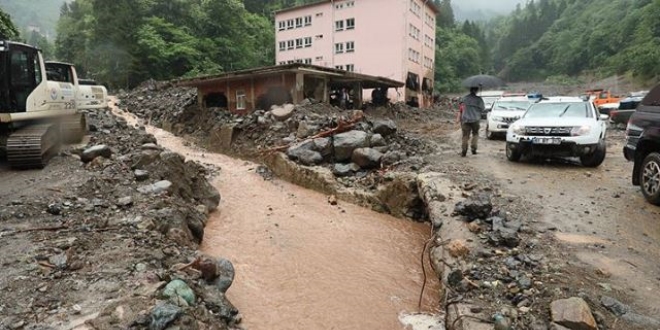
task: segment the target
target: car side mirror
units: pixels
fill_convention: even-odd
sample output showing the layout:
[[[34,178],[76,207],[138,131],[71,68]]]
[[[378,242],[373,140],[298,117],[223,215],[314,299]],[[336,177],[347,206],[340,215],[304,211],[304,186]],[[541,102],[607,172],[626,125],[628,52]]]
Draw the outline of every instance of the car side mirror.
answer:
[[[607,121],[609,119],[609,115],[605,114],[600,114],[600,120]]]

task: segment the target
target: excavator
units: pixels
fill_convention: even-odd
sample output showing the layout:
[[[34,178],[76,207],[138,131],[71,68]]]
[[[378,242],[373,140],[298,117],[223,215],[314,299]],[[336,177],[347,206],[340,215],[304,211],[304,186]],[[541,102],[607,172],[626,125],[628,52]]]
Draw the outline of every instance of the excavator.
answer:
[[[80,142],[87,130],[86,120],[77,105],[76,88],[71,82],[48,81],[45,62],[39,49],[25,44],[0,39],[0,155],[5,154],[11,168],[25,169],[45,167],[51,157],[57,153],[62,142]]]
[[[48,80],[72,84],[75,91],[76,108],[79,110],[100,109],[107,108],[108,93],[106,88],[101,85],[97,85],[93,80],[83,79],[79,79],[76,69],[74,65],[68,63],[51,61],[47,61],[45,64]]]

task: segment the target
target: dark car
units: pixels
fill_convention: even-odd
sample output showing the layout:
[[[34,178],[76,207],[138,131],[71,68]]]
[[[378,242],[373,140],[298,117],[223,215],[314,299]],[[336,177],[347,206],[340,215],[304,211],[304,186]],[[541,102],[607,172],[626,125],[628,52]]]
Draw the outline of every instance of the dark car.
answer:
[[[620,101],[618,109],[610,111],[610,121],[614,124],[626,124],[629,120],[632,115],[636,110],[637,107],[642,100],[644,96],[632,96],[624,99]]]
[[[634,161],[632,180],[633,185],[640,186],[645,197],[651,204],[660,205],[660,85],[657,85],[645,96],[631,117],[626,130],[626,144],[624,148],[624,155],[627,160]]]

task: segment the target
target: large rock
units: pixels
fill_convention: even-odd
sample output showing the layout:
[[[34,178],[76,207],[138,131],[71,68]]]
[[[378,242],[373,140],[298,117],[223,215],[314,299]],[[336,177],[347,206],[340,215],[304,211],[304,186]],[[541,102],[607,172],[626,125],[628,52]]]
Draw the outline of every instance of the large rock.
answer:
[[[284,105],[279,107],[275,106],[272,108],[271,113],[276,120],[280,121],[284,121],[288,119],[293,115],[295,108],[296,107],[292,104],[286,104]]]
[[[343,164],[339,163],[334,165],[333,170],[333,174],[338,177],[344,177],[353,175],[356,172],[360,170],[360,166],[354,163],[347,164]]]
[[[492,210],[493,206],[489,195],[485,194],[478,194],[471,197],[464,201],[457,203],[455,209],[455,214],[464,216],[468,218],[468,220],[473,221],[477,219],[484,219],[488,218]]]
[[[296,135],[299,139],[303,139],[314,135],[319,130],[318,126],[312,125],[310,124],[306,121],[301,121],[299,124]]]
[[[378,119],[380,120],[375,120],[372,122],[373,128],[373,132],[379,134],[383,136],[388,136],[393,134],[397,131],[397,127],[395,122],[393,120],[389,119]]]
[[[173,301],[179,305],[190,306],[194,306],[196,298],[193,290],[189,287],[187,283],[181,280],[177,279],[172,281],[164,288],[163,293],[164,296],[169,298]]]
[[[292,160],[300,162],[301,164],[310,166],[319,164],[323,162],[323,156],[318,152],[314,150],[315,146],[314,141],[306,141],[295,145],[291,147],[287,150],[287,156]]]
[[[99,156],[110,159],[112,155],[112,151],[110,147],[102,144],[103,145],[98,145],[85,149],[81,155],[81,160],[86,163],[90,162]]]
[[[351,159],[354,150],[360,148],[365,148],[369,146],[368,136],[366,132],[354,130],[348,132],[342,133],[335,136],[334,139],[335,159],[338,161],[345,161]]]
[[[217,261],[216,265],[218,273],[218,277],[214,280],[213,284],[223,293],[227,293],[226,292],[232,284],[234,279],[235,274],[235,270],[232,263],[226,259],[221,258]]]
[[[384,167],[385,166],[389,166],[394,164],[404,159],[405,159],[406,155],[404,152],[400,151],[387,151],[389,152],[385,153],[381,161]]]
[[[387,143],[386,141],[381,134],[373,134],[370,139],[370,143],[371,147],[382,147],[387,145]]]
[[[320,152],[324,159],[328,159],[332,154],[332,151],[333,147],[331,142],[329,138],[318,138],[313,140],[314,144],[314,150]]]
[[[573,330],[597,330],[597,325],[595,320],[587,303],[583,299],[576,297],[566,299],[558,300],[551,302],[551,316],[553,322]]]
[[[380,162],[383,156],[383,154],[371,148],[357,148],[353,153],[351,158],[353,162],[362,168],[367,169],[380,167]]]

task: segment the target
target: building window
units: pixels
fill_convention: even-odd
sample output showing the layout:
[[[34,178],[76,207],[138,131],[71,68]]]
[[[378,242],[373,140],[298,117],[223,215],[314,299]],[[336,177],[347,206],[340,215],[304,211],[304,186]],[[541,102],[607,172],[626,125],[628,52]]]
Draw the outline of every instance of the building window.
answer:
[[[353,72],[355,71],[355,68],[353,64],[347,64],[346,67],[346,71]]]
[[[244,90],[240,90],[236,91],[236,106],[237,110],[242,110],[246,109],[246,95]]]
[[[336,21],[335,24],[335,30],[338,31],[342,31],[344,28],[344,21],[342,20],[338,21]]]
[[[280,43],[279,41],[279,51],[285,51],[286,49],[286,43],[285,41],[281,41]]]
[[[312,24],[312,17],[310,14],[309,16],[305,16],[304,19],[304,25],[307,26],[311,26]]]
[[[279,62],[279,65],[285,65],[286,63],[286,61],[283,61]]]
[[[350,1],[345,4],[345,5],[347,8],[354,7],[355,3],[354,1]]]
[[[352,41],[348,42],[346,42],[346,51],[347,53],[352,52],[354,52],[355,48],[354,42]]]
[[[303,18],[301,17],[297,18],[295,20],[296,27],[299,28],[303,26]]]
[[[279,22],[278,23],[279,31],[284,31],[286,28],[286,23],[285,21],[281,21]]]
[[[355,19],[353,18],[351,18],[346,20],[346,30],[350,30],[355,28]]]
[[[303,48],[303,39],[301,38],[299,38],[295,40],[296,48]]]
[[[336,64],[335,69],[341,70],[344,70],[344,67],[341,65],[337,65]]]
[[[308,58],[304,60],[304,64],[312,64],[312,59],[310,58]]]
[[[342,9],[344,8],[344,4],[336,4],[335,7],[337,9]]]
[[[336,43],[335,46],[335,53],[338,54],[343,53],[344,51],[344,44],[342,43]]]
[[[311,47],[312,45],[312,39],[311,37],[308,37],[304,38],[304,47],[307,48]]]
[[[287,49],[290,50],[294,49],[294,40],[288,40],[287,43]]]
[[[416,0],[410,0],[410,11],[414,13],[415,15],[420,16],[421,7],[417,2]]]
[[[323,15],[323,13],[321,12],[319,13],[318,14],[317,12],[316,17],[322,17]]]
[[[303,63],[303,60],[302,59],[298,59],[294,61],[297,63]]]
[[[320,35],[316,35],[315,37],[317,40],[322,39],[323,39],[323,35],[321,33]]]
[[[318,56],[314,59],[317,61],[322,61],[323,60],[323,56]]]
[[[415,39],[420,40],[420,35],[421,31],[416,27],[412,24],[409,24],[409,35]]]
[[[432,48],[434,44],[434,42],[433,38],[428,35],[425,35],[425,45]]]
[[[287,29],[293,29],[294,27],[294,21],[293,19],[289,19],[288,21],[287,19]]]
[[[288,62],[287,60],[287,64],[292,64],[296,63],[292,60],[289,60]]]

